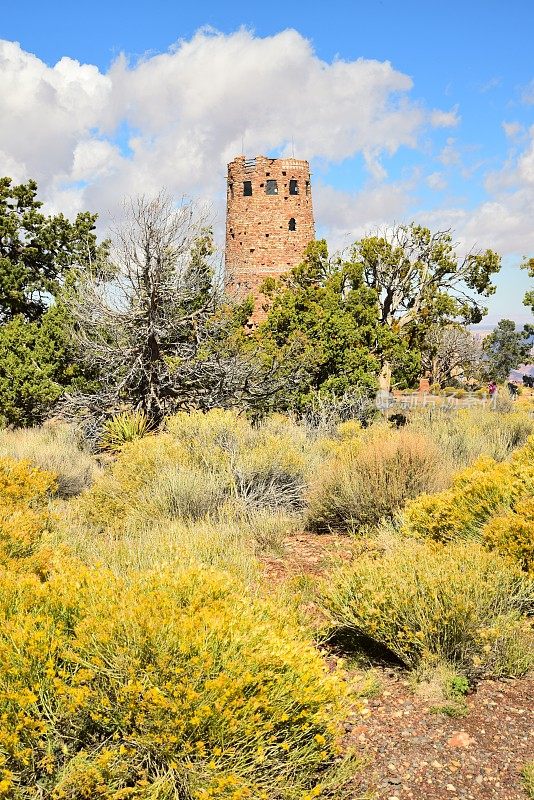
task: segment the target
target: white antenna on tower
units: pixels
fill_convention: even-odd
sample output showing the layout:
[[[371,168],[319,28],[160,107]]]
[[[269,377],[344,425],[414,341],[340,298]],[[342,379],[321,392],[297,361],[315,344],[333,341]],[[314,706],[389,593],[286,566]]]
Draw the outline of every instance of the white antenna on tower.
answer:
[[[244,156],[245,153],[244,152],[244,135],[242,135],[241,140],[242,143],[241,152]]]
[[[292,134],[292,157],[295,158],[294,145],[294,137]]]

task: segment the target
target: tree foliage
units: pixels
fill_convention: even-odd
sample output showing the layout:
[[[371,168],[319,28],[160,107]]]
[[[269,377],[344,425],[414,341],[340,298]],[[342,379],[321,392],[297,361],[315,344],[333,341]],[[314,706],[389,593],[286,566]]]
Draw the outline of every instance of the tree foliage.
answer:
[[[534,288],[529,290],[525,293],[524,300],[524,305],[529,306],[534,314]],[[521,266],[528,271],[528,275],[532,278],[534,278],[534,257],[529,259],[525,259]]]
[[[251,303],[233,306],[225,297],[221,282],[215,279],[212,267],[213,243],[206,221],[191,204],[176,208],[171,199],[163,193],[154,198],[137,197],[126,204],[126,223],[116,231],[110,259],[105,267],[79,273],[68,303],[74,320],[73,336],[85,367],[99,377],[100,387],[97,392],[72,394],[65,402],[64,413],[86,412],[98,427],[107,416],[126,408],[143,411],[151,424],[157,424],[167,415],[181,409],[239,406],[261,406],[276,390],[276,360],[260,362],[244,332],[244,325],[251,312]]]
[[[487,376],[491,379],[502,382],[507,380],[511,371],[527,360],[532,347],[525,339],[524,333],[516,330],[516,323],[510,320],[504,319],[499,321],[497,327],[484,339],[483,346],[487,361],[486,366]]]
[[[412,345],[419,341],[430,326],[459,320],[468,323],[478,323],[487,311],[480,299],[492,295],[496,289],[490,278],[500,270],[500,256],[490,250],[459,255],[449,231],[433,231],[413,223],[409,225],[399,225],[375,235],[368,236],[355,243],[352,249],[351,260],[360,266],[365,284],[376,292],[380,310],[380,322],[407,337]]]
[[[418,354],[407,350],[396,333],[380,324],[376,290],[365,285],[360,264],[339,259],[329,260],[325,241],[311,243],[306,252],[303,262],[282,279],[266,281],[262,289],[269,302],[268,316],[257,332],[258,340],[280,353],[291,351],[291,356],[285,359],[293,376],[299,374],[293,390],[286,397],[287,404],[301,409],[309,404],[317,391],[339,396],[354,387],[375,388],[381,361],[385,356],[393,362],[399,374],[414,376],[418,369]]]
[[[40,423],[65,389],[85,385],[86,381],[78,364],[67,326],[68,311],[65,305],[57,301],[74,268],[81,272],[105,257],[108,244],[97,244],[95,229],[96,215],[81,212],[72,223],[61,214],[48,216],[41,212],[42,202],[37,199],[37,185],[33,180],[14,186],[10,178],[0,178],[0,410],[4,422],[18,426]]]
[[[29,321],[38,320],[45,312],[50,303],[50,298],[56,296],[69,270],[74,267],[85,268],[101,256],[107,245],[97,245],[95,230],[96,216],[87,212],[79,213],[73,223],[61,214],[47,216],[41,212],[42,203],[37,197],[37,184],[32,179],[25,184],[14,185],[9,177],[0,178],[0,322],[6,322],[18,315]]]
[[[20,314],[0,327],[0,409],[4,422],[16,426],[28,426],[40,423],[65,390],[87,385],[87,379],[82,373],[74,350],[69,340],[67,324],[68,314],[63,305],[54,305],[38,321],[28,322]]]
[[[397,386],[404,387],[414,383],[420,372],[422,355],[428,364],[445,345],[438,343],[434,334],[439,327],[479,321],[486,311],[480,300],[496,291],[490,279],[500,269],[500,256],[489,250],[459,255],[448,231],[432,232],[426,228],[412,224],[398,226],[357,241],[350,250],[348,259],[328,259],[325,242],[317,242],[309,248],[301,265],[280,281],[268,281],[263,288],[270,304],[267,322],[261,326],[260,335],[281,349],[290,345],[300,354],[296,363],[301,369],[301,380],[293,402],[301,406],[318,390],[339,394],[354,386],[389,386],[391,377]],[[448,352],[449,370],[454,369],[452,352]]]

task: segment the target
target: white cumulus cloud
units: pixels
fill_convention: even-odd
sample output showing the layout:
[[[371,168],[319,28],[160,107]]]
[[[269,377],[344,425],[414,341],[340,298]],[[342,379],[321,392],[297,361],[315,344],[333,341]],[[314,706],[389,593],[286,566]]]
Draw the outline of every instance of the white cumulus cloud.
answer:
[[[370,183],[358,192],[342,191],[319,181],[314,184],[315,214],[319,232],[328,236],[334,248],[380,224],[412,219],[417,180],[439,191],[452,181],[451,171],[462,169],[463,146],[459,138],[449,137],[437,158],[442,166],[388,182],[387,159],[402,148],[426,148],[429,129],[459,126],[459,109],[429,109],[412,96],[413,80],[387,62],[367,59],[324,61],[318,57],[309,41],[293,29],[263,38],[243,29],[228,35],[202,29],[188,41],[179,41],[165,53],[147,56],[133,63],[121,55],[106,72],[66,57],[51,67],[13,42],[0,41],[0,172],[20,181],[35,177],[50,208],[72,214],[84,208],[99,212],[105,221],[126,194],[155,192],[164,187],[178,197],[188,195],[210,201],[219,217],[219,231],[224,217],[226,163],[243,150],[248,156],[270,152],[307,158],[327,175],[329,167],[359,154],[366,165]],[[452,224],[462,238],[509,252],[533,251],[534,166],[534,133],[521,132],[515,122],[504,122],[503,129],[515,147],[504,166],[486,179],[487,200],[471,209],[453,207],[420,215],[424,224]]]
[[[0,41],[0,168],[20,180],[35,176],[42,192],[54,208],[62,202],[70,209],[86,207],[102,212],[115,208],[123,195],[141,191],[152,192],[164,187],[178,195],[199,195],[221,205],[224,197],[226,163],[243,149],[250,155],[272,151],[321,161],[332,164],[361,153],[375,181],[387,178],[382,157],[393,154],[401,147],[416,147],[421,132],[429,127],[457,124],[457,111],[426,110],[422,104],[411,99],[412,79],[387,63],[369,59],[321,61],[308,40],[292,29],[267,37],[259,37],[244,29],[226,35],[203,29],[187,41],[180,41],[165,53],[149,56],[131,64],[121,55],[104,75],[95,67],[64,57],[52,68],[14,42]]]

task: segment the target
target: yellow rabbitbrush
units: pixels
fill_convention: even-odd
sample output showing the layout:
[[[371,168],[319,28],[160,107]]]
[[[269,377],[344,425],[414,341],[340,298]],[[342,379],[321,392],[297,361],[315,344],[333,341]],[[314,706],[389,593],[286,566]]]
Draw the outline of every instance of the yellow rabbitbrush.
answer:
[[[458,473],[454,479],[451,488],[435,494],[424,494],[408,503],[404,513],[403,532],[421,538],[429,537],[436,541],[445,542],[460,538],[477,538],[487,546],[516,559],[525,571],[534,570],[534,526],[533,515],[534,489],[534,436],[531,436],[523,447],[513,453],[508,461],[498,463],[491,459],[479,459],[470,467]]]
[[[127,798],[211,800],[269,799],[308,800],[313,797],[344,796],[338,744],[338,726],[346,699],[343,680],[329,671],[289,611],[282,611],[265,601],[251,598],[228,575],[208,568],[133,574],[123,579],[104,570],[90,570],[78,564],[65,564],[63,571],[43,582],[31,573],[0,573],[0,797],[24,800],[46,796],[52,800],[123,800]]]
[[[446,545],[397,537],[383,553],[372,551],[339,568],[323,585],[323,604],[335,632],[342,632],[356,643],[371,642],[386,648],[411,669],[438,660],[463,673],[479,676],[522,675],[534,666],[534,638],[528,615],[532,610],[532,583],[511,561],[485,549],[476,542],[452,542]]]
[[[5,457],[0,459],[0,567],[8,565],[13,569],[22,562],[27,565],[33,560],[32,566],[39,571],[41,566],[36,554],[43,536],[50,526],[51,519],[47,506],[49,498],[54,494],[57,488],[56,474],[32,467],[29,462]]]

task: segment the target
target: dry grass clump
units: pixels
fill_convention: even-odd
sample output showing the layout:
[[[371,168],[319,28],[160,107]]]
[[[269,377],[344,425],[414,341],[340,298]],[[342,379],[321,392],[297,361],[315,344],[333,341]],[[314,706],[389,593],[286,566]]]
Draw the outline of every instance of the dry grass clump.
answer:
[[[498,463],[491,459],[480,459],[471,466],[455,475],[451,488],[436,494],[424,494],[407,504],[403,517],[402,529],[404,533],[422,538],[429,537],[437,541],[444,542],[459,538],[477,538],[488,546],[516,559],[524,570],[532,570],[534,566],[534,437],[530,437],[523,447],[515,451],[509,460]]]
[[[316,531],[357,529],[366,526],[374,526],[384,519],[392,519],[407,501],[425,491],[433,491],[445,485],[448,475],[448,468],[433,441],[418,432],[405,429],[394,431],[382,426],[365,437],[350,437],[338,446],[329,462],[324,466],[310,492],[307,522],[309,528]]]
[[[466,674],[502,676],[523,674],[534,665],[533,635],[526,613],[532,611],[533,585],[511,562],[475,543],[454,542],[446,546],[399,539],[396,547],[381,554],[370,553],[341,568],[324,583],[323,603],[335,630],[354,636],[356,643],[364,637],[396,655],[407,667],[415,668],[430,660],[439,660]]]
[[[531,761],[525,764],[521,772],[522,782],[527,796],[530,800],[534,800],[534,761]]]
[[[207,508],[213,491],[213,483],[208,486],[203,477],[194,484],[198,469],[192,465],[185,450],[166,433],[130,442],[123,446],[117,456],[102,473],[92,487],[77,499],[74,506],[87,523],[93,526],[96,531],[109,532],[141,529],[161,518],[171,519],[179,507],[183,508],[185,518],[192,518],[203,505]],[[180,468],[187,476],[184,480],[183,490],[175,475]],[[205,490],[209,498],[202,497]],[[186,507],[189,500],[191,507]]]
[[[86,564],[96,567],[103,566],[122,576],[132,571],[171,569],[200,563],[230,572],[247,584],[256,583],[259,576],[258,554],[282,553],[284,539],[299,527],[300,518],[280,512],[266,512],[232,508],[224,509],[218,519],[158,521],[118,533],[109,531],[96,534],[93,528],[84,523],[70,507],[63,507],[60,521],[55,527],[53,545],[67,549]]]
[[[37,790],[53,800],[189,798],[195,800],[280,797],[307,800],[320,796],[343,797],[349,763],[340,768],[339,735],[347,701],[342,677],[329,671],[291,614],[244,591],[240,583],[218,571],[200,567],[134,574],[123,578],[103,569],[96,570],[65,562],[62,570],[43,582],[30,573],[0,572],[0,719],[0,787],[4,797],[31,797]]]
[[[456,468],[467,466],[480,457],[488,457],[500,461],[508,458],[515,449],[523,445],[529,436],[534,433],[534,420],[531,415],[522,411],[504,413],[478,408],[463,409],[456,413],[431,408],[413,412],[409,420],[409,429],[421,432],[428,436],[437,444],[445,460],[451,461]]]
[[[51,422],[40,427],[34,428],[0,431],[0,456],[30,461],[36,467],[57,474],[58,494],[64,498],[77,495],[90,486],[99,472],[97,462],[84,446],[81,436],[74,426]]]
[[[254,429],[246,419],[226,411],[213,411],[205,414],[200,412],[178,414],[168,420],[165,432],[124,444],[111,464],[79,502],[80,513],[99,531],[121,531],[145,528],[147,524],[165,520],[195,520],[228,516],[228,507],[235,507],[237,514],[242,514],[244,509],[298,510],[302,507],[308,476],[318,458],[311,443],[297,426],[282,418],[275,418]]]
[[[307,436],[305,430],[281,415],[273,415],[254,428],[246,419],[228,411],[215,410],[207,413],[196,412],[178,414],[167,421],[167,430],[186,450],[195,463],[230,477],[231,495],[253,506],[295,508],[302,507],[307,480],[318,460],[318,455],[312,441]]]

